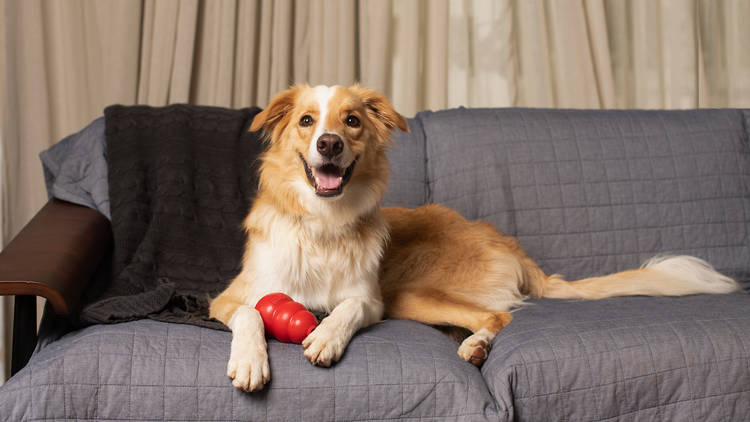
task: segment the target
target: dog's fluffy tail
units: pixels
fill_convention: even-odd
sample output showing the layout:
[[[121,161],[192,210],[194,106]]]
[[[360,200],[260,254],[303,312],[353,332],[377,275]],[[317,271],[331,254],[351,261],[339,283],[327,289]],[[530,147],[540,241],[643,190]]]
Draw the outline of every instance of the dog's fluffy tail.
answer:
[[[740,285],[734,280],[718,272],[704,260],[690,256],[660,256],[649,259],[639,269],[625,271],[603,276],[568,282],[557,275],[548,276],[544,282],[541,297],[564,299],[599,299],[608,297],[637,295],[654,296],[677,296],[706,293],[711,294],[729,293],[740,289]]]

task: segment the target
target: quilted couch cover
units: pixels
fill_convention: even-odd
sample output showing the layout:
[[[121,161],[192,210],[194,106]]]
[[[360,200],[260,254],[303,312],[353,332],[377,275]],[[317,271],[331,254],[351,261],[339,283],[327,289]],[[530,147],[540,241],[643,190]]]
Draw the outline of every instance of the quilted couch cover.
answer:
[[[538,300],[514,313],[515,320],[495,339],[489,359],[480,371],[456,356],[457,344],[430,327],[408,321],[384,321],[356,335],[342,361],[330,369],[314,368],[305,361],[299,346],[269,342],[273,381],[263,393],[251,395],[234,390],[223,373],[231,334],[197,327],[148,321],[93,326],[70,333],[48,333],[29,364],[0,389],[0,420],[455,420],[608,420],[709,421],[746,420],[750,409],[750,296],[739,294],[677,298],[620,298],[597,301]],[[409,122],[413,133],[398,135],[391,156],[393,172],[386,204],[412,207],[431,202],[445,203],[471,218],[484,218],[516,237],[546,271],[562,273],[570,279],[635,267],[642,259],[660,253],[687,253],[708,259],[719,269],[748,284],[750,265],[750,143],[747,130],[750,114],[743,110],[662,111],[583,111],[508,109],[454,110],[421,113]],[[102,167],[103,123],[99,120],[42,154],[51,194],[106,211],[106,166]]]

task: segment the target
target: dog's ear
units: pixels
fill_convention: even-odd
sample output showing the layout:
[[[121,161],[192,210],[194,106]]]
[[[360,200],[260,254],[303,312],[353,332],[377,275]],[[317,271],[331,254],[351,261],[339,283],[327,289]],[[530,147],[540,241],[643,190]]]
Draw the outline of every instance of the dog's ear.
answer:
[[[281,122],[286,118],[292,110],[300,90],[300,86],[296,86],[281,92],[274,96],[267,107],[255,116],[250,126],[250,131],[256,131],[262,129],[266,135],[272,135]]]
[[[350,89],[357,93],[363,102],[367,110],[368,115],[378,128],[379,131],[387,132],[397,128],[401,129],[402,131],[409,132],[409,128],[406,119],[394,109],[386,97],[371,89],[361,87],[358,85],[353,85]]]

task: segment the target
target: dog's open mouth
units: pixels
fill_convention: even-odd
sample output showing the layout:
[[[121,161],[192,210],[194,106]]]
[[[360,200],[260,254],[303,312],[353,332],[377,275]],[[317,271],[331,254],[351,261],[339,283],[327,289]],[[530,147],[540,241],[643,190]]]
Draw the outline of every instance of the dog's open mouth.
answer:
[[[316,195],[326,197],[334,197],[340,195],[344,187],[351,177],[357,159],[355,158],[350,166],[346,168],[338,167],[332,163],[328,163],[316,168],[310,168],[302,154],[298,154],[303,164],[309,182],[316,192]]]

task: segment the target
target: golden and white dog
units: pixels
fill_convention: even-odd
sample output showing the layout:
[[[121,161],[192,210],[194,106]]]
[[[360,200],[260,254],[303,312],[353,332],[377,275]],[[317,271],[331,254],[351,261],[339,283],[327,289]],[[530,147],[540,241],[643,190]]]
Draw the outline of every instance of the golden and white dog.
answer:
[[[489,223],[468,221],[455,212],[435,204],[413,209],[379,208],[386,187],[389,169],[386,154],[393,128],[408,131],[407,122],[381,94],[356,86],[296,86],[277,95],[252,123],[251,130],[263,130],[270,144],[262,159],[259,191],[244,225],[248,235],[241,273],[211,304],[210,315],[229,326],[233,334],[227,373],[237,388],[248,391],[258,391],[271,379],[263,323],[254,306],[263,295],[280,290],[311,309],[330,313],[303,342],[304,356],[315,365],[328,366],[339,360],[352,336],[360,329],[387,317],[411,319],[429,324],[460,327],[471,332],[457,350],[462,358],[479,366],[486,358],[493,338],[513,319],[509,311],[528,297],[592,299],[623,295],[677,295],[731,292],[739,286],[696,257],[680,256],[653,259],[639,269],[567,283],[558,275],[546,275],[523,251],[516,239],[502,235]]]

